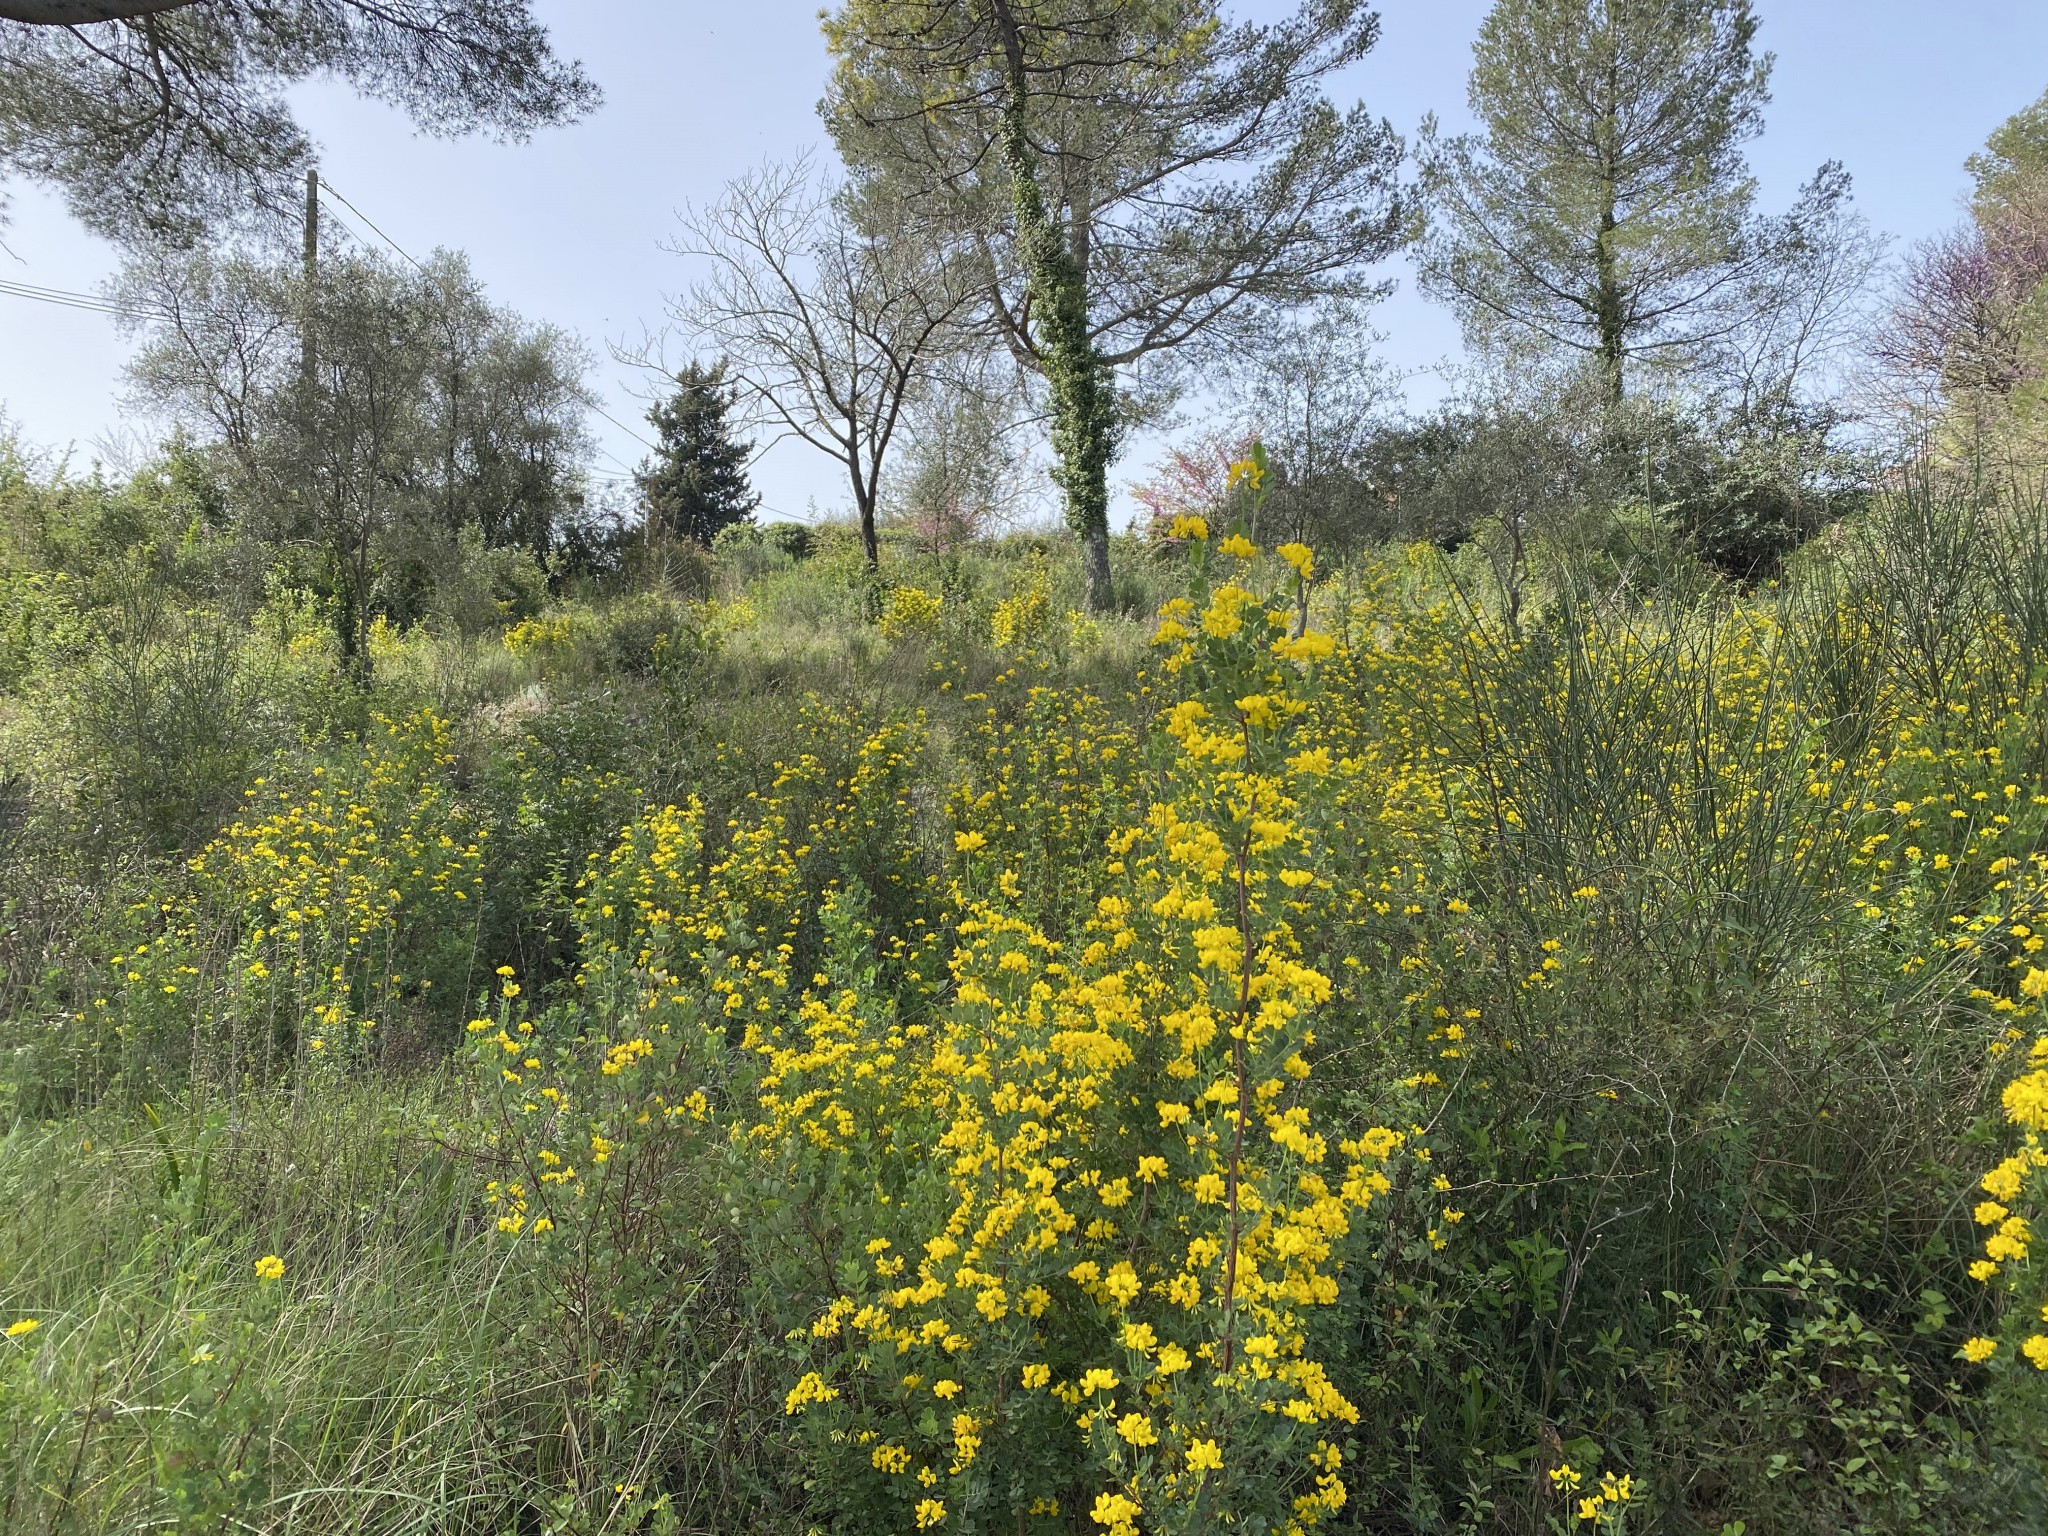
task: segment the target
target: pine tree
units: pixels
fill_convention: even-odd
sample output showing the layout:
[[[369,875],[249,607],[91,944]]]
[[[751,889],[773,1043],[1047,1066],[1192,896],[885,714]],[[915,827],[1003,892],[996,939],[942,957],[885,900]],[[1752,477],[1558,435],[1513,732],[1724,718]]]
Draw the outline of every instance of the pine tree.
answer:
[[[646,416],[657,432],[657,449],[636,477],[651,530],[668,536],[689,538],[708,545],[723,528],[749,520],[762,499],[752,490],[746,470],[754,444],[738,441],[730,416],[738,391],[726,382],[724,361],[707,368],[694,360],[676,376],[676,394],[652,407]]]
[[[965,327],[1008,353],[1045,382],[1055,482],[1082,550],[1087,606],[1098,613],[1111,607],[1108,472],[1128,428],[1177,384],[1200,383],[1196,362],[1206,349],[1245,339],[1272,308],[1370,292],[1366,270],[1400,243],[1399,139],[1361,107],[1339,110],[1324,93],[1377,42],[1379,21],[1365,0],[1302,0],[1265,22],[1234,22],[1211,0],[844,0],[824,21],[837,65],[822,112],[865,203],[909,209],[979,272],[983,303]]]
[[[1468,98],[1481,133],[1447,138],[1426,121],[1420,156],[1433,227],[1422,253],[1423,286],[1456,305],[1474,339],[1510,338],[1590,356],[1618,400],[1628,360],[1643,353],[1681,353],[1726,320],[1715,308],[1773,254],[1750,223],[1754,184],[1741,150],[1760,130],[1772,59],[1752,49],[1757,25],[1749,0],[1496,0],[1476,44]]]

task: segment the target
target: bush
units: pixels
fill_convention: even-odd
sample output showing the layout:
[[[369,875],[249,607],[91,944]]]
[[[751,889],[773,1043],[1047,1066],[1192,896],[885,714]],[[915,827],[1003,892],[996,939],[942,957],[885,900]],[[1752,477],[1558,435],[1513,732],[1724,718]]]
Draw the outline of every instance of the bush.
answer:
[[[257,751],[256,691],[245,669],[239,633],[209,614],[178,612],[148,566],[130,563],[103,577],[105,601],[92,618],[99,631],[70,680],[67,720],[89,796],[108,821],[156,848],[187,847],[211,832],[246,782]]]
[[[778,521],[764,525],[761,530],[764,541],[794,561],[803,561],[812,554],[814,546],[813,532],[809,526],[798,522]]]

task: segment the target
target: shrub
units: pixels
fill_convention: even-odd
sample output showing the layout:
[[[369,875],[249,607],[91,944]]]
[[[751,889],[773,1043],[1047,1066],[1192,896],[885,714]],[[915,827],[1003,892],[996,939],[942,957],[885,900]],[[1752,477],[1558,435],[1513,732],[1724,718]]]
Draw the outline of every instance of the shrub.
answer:
[[[296,1080],[419,1052],[460,1003],[468,982],[484,875],[483,833],[449,781],[454,762],[445,722],[425,714],[400,722],[385,721],[338,763],[255,781],[245,813],[190,862],[188,880],[131,911],[126,946],[102,961],[101,988],[62,1047],[81,1056],[79,1076],[98,1090],[138,1094],[177,1086],[190,1071],[221,1082]]]
[[[211,615],[178,613],[152,569],[136,562],[106,575],[109,601],[94,615],[100,629],[69,681],[68,722],[89,793],[109,820],[157,848],[185,847],[209,833],[247,779],[256,755],[255,690],[245,669],[237,632]]]
[[[765,541],[794,561],[803,561],[813,553],[814,543],[811,527],[801,523],[777,520],[762,526],[761,532]]]
[[[884,638],[893,642],[911,638],[928,639],[938,632],[943,614],[943,603],[940,596],[915,587],[894,587],[891,591],[878,624]]]

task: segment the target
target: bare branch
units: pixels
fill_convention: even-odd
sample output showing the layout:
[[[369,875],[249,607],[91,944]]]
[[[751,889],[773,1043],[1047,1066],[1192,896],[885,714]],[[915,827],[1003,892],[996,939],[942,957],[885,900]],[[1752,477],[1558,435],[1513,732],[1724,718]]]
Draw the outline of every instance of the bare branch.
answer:
[[[755,419],[824,452],[843,465],[871,564],[879,555],[874,525],[883,468],[908,402],[926,387],[972,294],[967,271],[919,232],[872,219],[857,229],[846,196],[819,181],[807,157],[786,165],[770,164],[729,184],[717,204],[683,212],[684,237],[669,248],[708,265],[674,316],[688,332],[726,356]]]
[[[66,27],[137,18],[183,8],[198,0],[0,0],[0,20],[32,25]]]

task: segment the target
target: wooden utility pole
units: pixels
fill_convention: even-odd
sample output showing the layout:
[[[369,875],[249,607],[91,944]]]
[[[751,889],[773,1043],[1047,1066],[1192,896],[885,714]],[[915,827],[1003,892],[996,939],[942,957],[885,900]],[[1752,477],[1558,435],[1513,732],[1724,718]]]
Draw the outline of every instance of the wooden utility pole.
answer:
[[[303,243],[302,383],[309,402],[315,385],[316,359],[315,333],[317,317],[319,233],[317,171],[309,169],[306,174],[306,194]]]

